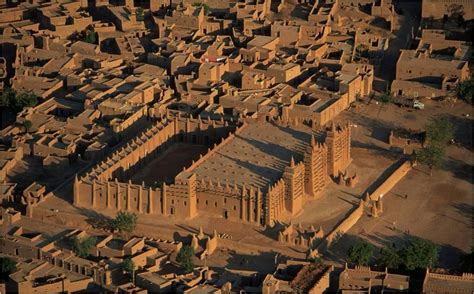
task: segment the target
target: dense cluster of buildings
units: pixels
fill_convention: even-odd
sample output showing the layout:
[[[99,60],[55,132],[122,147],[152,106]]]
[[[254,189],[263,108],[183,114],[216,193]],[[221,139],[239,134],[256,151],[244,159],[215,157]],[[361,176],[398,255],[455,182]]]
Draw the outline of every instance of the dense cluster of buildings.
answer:
[[[92,236],[81,230],[68,230],[60,231],[52,236],[40,230],[31,228],[19,212],[12,209],[1,209],[0,230],[2,240],[0,247],[2,253],[17,261],[17,266],[6,283],[0,286],[16,293],[50,293],[87,291],[91,292],[108,291],[114,293],[182,293],[186,294],[201,293],[269,293],[324,293],[329,289],[337,289],[342,293],[378,293],[387,291],[392,292],[411,293],[410,276],[374,271],[367,267],[345,268],[339,275],[339,283],[336,287],[331,286],[334,267],[319,263],[291,260],[278,264],[272,274],[263,275],[256,271],[243,271],[228,269],[222,272],[216,272],[207,267],[196,267],[191,273],[184,273],[176,259],[176,254],[182,247],[184,243],[143,237],[135,237],[125,240],[112,234]],[[470,293],[474,284],[474,276],[469,274],[458,276],[434,273],[427,270],[423,282],[423,293]],[[191,246],[195,247],[198,254],[211,254],[217,247],[217,232],[212,236],[207,236],[203,232],[192,236]],[[74,238],[84,239],[89,237],[94,237],[94,243],[84,257],[78,256],[72,246]],[[124,271],[122,265],[125,259],[131,260],[136,270],[131,274]],[[203,239],[208,241],[203,251],[199,244]]]

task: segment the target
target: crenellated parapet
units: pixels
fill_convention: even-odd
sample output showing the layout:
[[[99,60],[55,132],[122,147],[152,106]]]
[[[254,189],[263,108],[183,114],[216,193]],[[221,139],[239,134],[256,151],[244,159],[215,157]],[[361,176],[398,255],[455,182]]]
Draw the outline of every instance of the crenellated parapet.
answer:
[[[127,210],[142,213],[191,218],[201,213],[218,217],[257,224],[270,225],[289,213],[295,215],[302,209],[306,195],[315,197],[322,192],[328,181],[331,167],[340,171],[344,170],[350,162],[350,126],[337,127],[333,125],[327,132],[325,141],[317,142],[314,136],[322,137],[322,133],[308,127],[305,121],[294,119],[284,121],[281,117],[277,122],[247,121],[233,125],[225,121],[201,120],[201,118],[167,116],[161,121],[142,133],[89,170],[84,176],[76,179],[74,186],[74,203],[78,206],[100,209]],[[173,182],[150,187],[131,183],[129,179],[163,151],[171,145],[181,142],[209,145],[207,151],[176,175]],[[276,132],[282,141],[278,145],[267,141],[271,139],[267,133]]]
[[[312,249],[316,247],[320,240],[324,237],[324,233],[322,227],[315,228],[312,224],[309,228],[304,229],[300,223],[296,226],[290,223],[289,225],[284,227],[278,234],[278,241],[285,244],[292,246],[296,246],[301,247]]]
[[[115,178],[124,179],[128,178],[145,165],[145,162],[155,157],[159,151],[165,149],[175,142],[181,142],[197,144],[209,145],[217,143],[227,137],[230,132],[234,131],[238,126],[230,125],[225,121],[221,121],[201,120],[201,118],[182,118],[177,116],[175,117],[166,117],[132,139],[123,146],[115,151],[104,160],[92,167],[82,178],[90,180],[94,178],[104,180],[109,180]]]
[[[163,196],[163,192],[161,188],[156,188],[148,187],[143,184],[142,185],[132,184],[131,182],[125,183],[117,181],[105,181],[93,179],[91,180],[86,179],[82,180],[76,178],[74,184],[74,205],[82,207],[90,207],[96,209],[111,209],[119,211],[122,210],[140,213],[152,213],[161,210],[161,200]]]

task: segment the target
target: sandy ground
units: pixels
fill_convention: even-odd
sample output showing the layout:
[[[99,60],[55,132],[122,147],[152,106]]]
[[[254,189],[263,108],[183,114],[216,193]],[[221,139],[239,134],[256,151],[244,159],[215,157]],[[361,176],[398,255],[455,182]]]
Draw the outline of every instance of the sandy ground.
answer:
[[[472,107],[462,102],[453,103],[429,101],[424,101],[426,105],[425,110],[413,111],[391,105],[383,106],[373,104],[367,105],[360,105],[355,109],[345,112],[338,120],[343,121],[350,120],[358,124],[357,130],[353,132],[353,146],[363,146],[376,152],[383,152],[389,147],[382,140],[387,137],[390,129],[394,127],[421,129],[433,116],[445,116],[456,126],[455,139],[460,144],[448,147],[446,158],[442,168],[434,171],[432,176],[429,175],[429,169],[424,166],[416,166],[384,199],[384,214],[379,218],[363,217],[335,247],[329,258],[342,263],[347,258],[345,254],[356,236],[360,236],[380,246],[392,243],[399,244],[414,236],[428,239],[440,246],[440,265],[444,267],[455,267],[461,254],[467,252],[473,244],[473,205],[474,201],[473,170],[474,159],[472,145]],[[462,115],[466,113],[470,114],[469,119]],[[394,222],[396,230],[392,229]]]

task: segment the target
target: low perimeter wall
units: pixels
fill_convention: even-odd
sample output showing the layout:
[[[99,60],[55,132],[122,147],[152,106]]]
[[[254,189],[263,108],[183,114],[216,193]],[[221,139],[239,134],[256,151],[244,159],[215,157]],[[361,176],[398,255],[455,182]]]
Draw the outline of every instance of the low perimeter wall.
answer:
[[[357,223],[357,222],[362,216],[364,212],[364,206],[362,202],[358,207],[354,210],[336,227],[329,233],[325,239],[325,243],[323,240],[322,244],[324,243],[329,247],[336,238],[344,234]]]
[[[376,201],[379,199],[380,195],[384,195],[392,189],[412,168],[414,166],[410,160],[407,160],[399,167],[370,195],[370,199]]]
[[[364,204],[365,203],[361,202],[358,207],[351,212],[348,216],[325,237],[320,243],[317,247],[318,251],[328,247],[332,244],[332,242],[352,228],[362,216],[364,212]],[[379,200],[380,195],[383,195],[390,191],[412,168],[414,166],[410,160],[406,160],[370,195],[370,198],[375,201]]]

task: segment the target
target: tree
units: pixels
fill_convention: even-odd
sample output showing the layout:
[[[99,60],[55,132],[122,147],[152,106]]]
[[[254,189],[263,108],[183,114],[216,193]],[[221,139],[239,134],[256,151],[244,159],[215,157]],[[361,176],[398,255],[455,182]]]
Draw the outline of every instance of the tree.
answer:
[[[432,174],[432,170],[440,166],[444,160],[445,154],[445,150],[448,142],[453,139],[455,130],[454,127],[448,119],[444,117],[435,117],[427,124],[426,129],[426,146],[417,152],[415,157],[420,163],[428,165],[430,169],[430,177]]]
[[[383,93],[379,96],[379,100],[384,104],[387,104],[392,102],[393,101],[393,97],[391,96],[390,91],[389,93],[388,91]]]
[[[87,30],[83,39],[83,41],[88,43],[95,44],[97,39],[97,35],[96,32],[88,30]]]
[[[28,91],[20,91],[16,93],[16,105],[19,110],[21,110],[26,107],[32,107],[38,104],[38,99],[36,95],[32,92]]]
[[[393,268],[395,269],[399,267],[402,262],[398,252],[395,247],[390,246],[386,246],[386,247],[381,248],[380,255],[378,262],[379,265],[389,268]]]
[[[366,266],[369,262],[373,255],[374,246],[367,242],[362,240],[358,240],[348,251],[348,261],[353,264]]]
[[[474,77],[470,76],[472,77],[470,79],[463,82],[459,85],[458,92],[458,96],[462,99],[469,103],[472,103],[473,99],[472,100],[474,93]]]
[[[121,264],[121,268],[123,272],[129,276],[134,283],[134,278],[135,266],[134,262],[129,258],[125,258]]]
[[[136,11],[136,20],[139,21],[143,21],[144,19],[144,12],[143,8],[139,7],[138,7]]]
[[[87,237],[82,239],[76,236],[74,236],[72,240],[72,244],[73,250],[77,256],[81,257],[82,258],[86,258],[89,254],[91,248],[97,243],[97,239],[94,237]]]
[[[460,267],[463,273],[474,273],[473,261],[474,257],[474,246],[471,247],[471,252],[467,254],[462,255],[460,258]]]
[[[25,132],[28,133],[32,127],[32,122],[29,120],[25,120],[23,123],[24,129],[25,127]]]
[[[19,112],[26,107],[31,107],[35,106],[38,102],[38,97],[34,93],[26,91],[17,91],[10,88],[5,88],[0,97],[0,107],[4,107],[9,109],[15,113]]]
[[[429,241],[423,239],[415,238],[408,243],[401,249],[399,253],[402,263],[407,270],[413,270],[418,268],[422,269],[431,268],[437,265],[439,253],[439,249],[436,245]]]
[[[430,170],[430,176],[432,176],[432,172],[434,168],[436,168],[440,167],[442,163],[445,156],[445,149],[437,145],[430,144],[425,147],[421,149],[417,152],[415,156],[417,161],[428,166]]]
[[[438,145],[441,147],[445,147],[448,143],[454,136],[454,127],[449,120],[445,117],[434,117],[426,126],[426,139],[429,143],[427,144]]]
[[[206,4],[201,2],[194,2],[192,5],[192,6],[197,7],[202,7],[204,10],[204,14],[207,15],[208,15],[210,11],[210,7]]]
[[[127,212],[119,211],[115,219],[113,220],[111,225],[114,230],[118,230],[120,232],[124,232],[129,234],[133,232],[135,230],[138,218],[137,214],[135,213],[131,213]]]
[[[177,255],[176,260],[184,271],[186,273],[191,273],[194,268],[194,264],[192,258],[194,255],[194,249],[192,246],[184,245],[180,250]]]
[[[459,25],[462,25],[464,22],[464,14],[465,14],[463,5],[459,4],[452,4],[447,7],[448,17],[453,21],[457,21]]]
[[[5,88],[3,91],[1,96],[0,97],[0,106],[4,107],[9,108],[11,107],[12,103],[14,103],[16,99],[16,91],[10,88]]]
[[[3,280],[7,280],[9,275],[15,271],[16,269],[16,261],[8,257],[0,257],[0,278]]]

